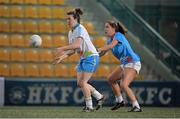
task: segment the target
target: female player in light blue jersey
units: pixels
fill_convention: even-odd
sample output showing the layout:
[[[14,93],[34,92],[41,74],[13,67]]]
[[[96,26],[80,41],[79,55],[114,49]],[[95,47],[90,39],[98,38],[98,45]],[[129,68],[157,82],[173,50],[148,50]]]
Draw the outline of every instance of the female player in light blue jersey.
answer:
[[[89,35],[87,31],[80,23],[80,15],[82,15],[84,13],[80,10],[82,9],[76,9],[67,13],[67,22],[69,26],[71,29],[69,32],[68,37],[69,41],[69,45],[57,48],[55,52],[55,64],[59,63],[65,58],[75,53],[76,52],[80,55],[80,59],[76,69],[77,73],[77,83],[78,85],[81,89],[85,98],[86,107],[82,111],[89,112],[93,111],[93,107],[91,95],[95,97],[97,99],[97,103],[96,110],[98,110],[102,105],[104,98],[104,96],[98,92],[95,88],[88,83],[88,81],[96,70],[99,64],[99,55],[96,49],[92,43],[90,39]]]
[[[142,111],[139,105],[135,96],[129,86],[131,82],[135,79],[136,76],[139,72],[141,68],[140,58],[139,57],[133,50],[130,45],[128,41],[125,37],[125,33],[127,32],[122,25],[118,22],[111,21],[107,21],[105,24],[105,33],[109,38],[107,41],[107,45],[103,47],[98,49],[98,53],[99,51],[100,55],[104,55],[107,51],[111,50],[113,55],[119,60],[121,64],[109,75],[108,80],[109,84],[110,84],[115,95],[116,101],[116,102],[115,106],[110,109],[112,110],[116,110],[122,106],[124,106],[124,103],[123,98],[121,94],[121,91],[124,91],[127,95],[132,103],[132,109],[128,111],[135,112],[140,112]],[[120,85],[118,84],[117,80],[121,80]]]

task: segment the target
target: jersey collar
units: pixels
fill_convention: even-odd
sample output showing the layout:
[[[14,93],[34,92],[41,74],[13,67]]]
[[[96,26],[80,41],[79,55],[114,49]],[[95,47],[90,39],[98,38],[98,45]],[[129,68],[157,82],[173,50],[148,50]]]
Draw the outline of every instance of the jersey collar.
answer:
[[[72,29],[72,32],[81,24],[77,23]]]
[[[114,33],[111,37],[111,42],[113,40],[116,33]]]

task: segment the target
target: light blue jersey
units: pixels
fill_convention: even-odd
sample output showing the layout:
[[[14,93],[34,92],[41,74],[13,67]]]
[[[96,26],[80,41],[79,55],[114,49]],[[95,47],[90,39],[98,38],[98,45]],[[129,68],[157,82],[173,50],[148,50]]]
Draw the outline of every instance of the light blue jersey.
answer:
[[[134,52],[131,47],[129,43],[125,37],[124,35],[119,32],[118,32],[114,35],[113,39],[117,40],[118,42],[118,44],[113,48],[111,50],[114,56],[119,60],[120,60],[121,64],[134,63],[139,62],[140,60],[139,56],[135,53]],[[108,39],[110,40],[107,40],[107,44],[110,44],[112,41],[112,39]]]

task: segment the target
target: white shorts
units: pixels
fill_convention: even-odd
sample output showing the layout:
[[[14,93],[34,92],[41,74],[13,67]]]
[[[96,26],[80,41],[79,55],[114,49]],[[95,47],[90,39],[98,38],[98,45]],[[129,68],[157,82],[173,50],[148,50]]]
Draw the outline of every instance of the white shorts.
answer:
[[[136,70],[136,71],[138,75],[141,68],[141,62],[137,62],[135,63],[128,63],[124,65],[125,64],[121,64],[120,66],[122,69],[127,68],[132,68]]]

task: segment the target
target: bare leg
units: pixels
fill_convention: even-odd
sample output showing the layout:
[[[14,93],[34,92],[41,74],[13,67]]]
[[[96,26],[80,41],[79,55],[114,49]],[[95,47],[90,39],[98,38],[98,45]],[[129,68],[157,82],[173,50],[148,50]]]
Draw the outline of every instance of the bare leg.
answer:
[[[123,98],[121,94],[121,89],[118,83],[117,84],[117,80],[120,80],[122,76],[123,72],[123,71],[119,65],[110,75],[108,79],[109,83],[110,84],[114,94],[115,94],[116,102],[116,104],[110,109],[112,110],[116,110],[125,105],[124,104]]]
[[[123,72],[120,66],[116,67],[116,68],[108,77],[108,82],[110,85],[112,89],[114,94],[117,96],[121,95],[121,90],[118,83],[115,81],[120,80],[122,73]]]
[[[129,85],[134,79],[136,75],[136,71],[134,69],[130,68],[125,68],[124,71],[124,76],[120,85],[121,85],[121,87],[126,94],[127,94],[131,101],[131,102],[136,101],[136,98],[133,92],[129,87]]]
[[[91,77],[93,73],[82,72],[77,74],[77,80],[78,78],[77,83],[78,85],[81,89],[84,95],[86,104],[86,109],[83,111],[88,111],[93,110],[93,105],[91,96],[91,92],[92,88],[91,90],[92,86],[91,88],[87,82],[88,82],[88,81]],[[87,109],[89,110],[86,110]]]
[[[94,90],[92,88],[94,87],[90,86],[89,86],[88,82],[87,84],[88,81],[91,77],[93,73],[81,72],[79,73],[77,73],[77,80],[78,78],[77,82],[78,86],[82,89],[83,95],[84,93],[85,98],[88,97],[92,96],[91,95],[91,90]]]
[[[132,107],[133,107],[130,111],[130,112],[134,111],[132,112],[140,112],[142,111],[133,92],[131,89],[130,87],[129,89],[129,84],[133,81],[136,75],[136,73],[135,69],[129,68],[125,68],[124,71],[124,75],[123,79],[121,83],[121,87],[123,90],[127,95],[131,101],[132,103]]]

